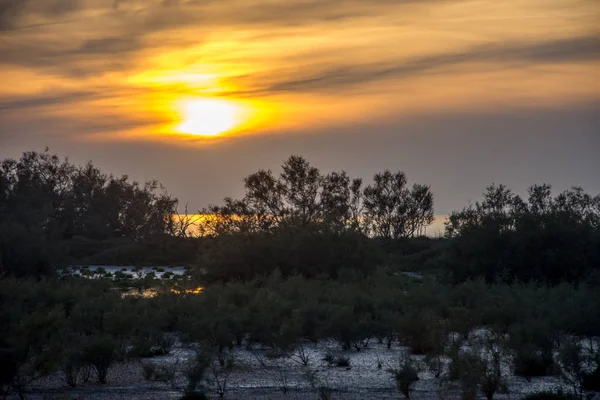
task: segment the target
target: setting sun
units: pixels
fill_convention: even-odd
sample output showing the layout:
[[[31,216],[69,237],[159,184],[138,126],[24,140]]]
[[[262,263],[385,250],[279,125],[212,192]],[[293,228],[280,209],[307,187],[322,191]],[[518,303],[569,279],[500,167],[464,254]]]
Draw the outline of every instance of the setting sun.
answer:
[[[239,124],[239,110],[238,106],[223,100],[213,99],[196,99],[185,101],[182,105],[183,120],[176,130],[185,133],[202,136],[216,136],[231,130]]]

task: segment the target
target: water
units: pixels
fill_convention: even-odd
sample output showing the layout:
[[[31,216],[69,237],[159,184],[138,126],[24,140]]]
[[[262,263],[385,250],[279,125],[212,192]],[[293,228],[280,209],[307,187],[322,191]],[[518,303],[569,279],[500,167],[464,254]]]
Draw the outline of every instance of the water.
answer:
[[[64,273],[73,276],[86,276],[92,278],[97,278],[101,277],[106,273],[111,273],[113,276],[120,271],[125,277],[133,279],[142,279],[148,275],[153,273],[157,279],[161,279],[168,271],[171,275],[180,276],[184,276],[189,269],[188,267],[182,266],[143,266],[145,267],[131,266],[101,265],[91,265],[87,266],[70,266],[66,268]]]

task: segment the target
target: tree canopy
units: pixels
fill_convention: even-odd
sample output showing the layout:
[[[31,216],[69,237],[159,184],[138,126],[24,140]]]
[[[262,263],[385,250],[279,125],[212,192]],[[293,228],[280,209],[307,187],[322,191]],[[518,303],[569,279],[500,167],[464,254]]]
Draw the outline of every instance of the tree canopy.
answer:
[[[3,160],[0,167],[0,264],[4,270],[18,275],[46,273],[50,271],[50,265],[60,259],[61,248],[65,241],[80,237],[96,240],[117,239],[125,238],[140,241],[155,236],[169,233],[177,207],[177,200],[173,198],[155,181],[142,184],[129,180],[127,176],[117,177],[103,173],[90,163],[80,167],[47,152],[26,152],[19,160],[9,159]]]

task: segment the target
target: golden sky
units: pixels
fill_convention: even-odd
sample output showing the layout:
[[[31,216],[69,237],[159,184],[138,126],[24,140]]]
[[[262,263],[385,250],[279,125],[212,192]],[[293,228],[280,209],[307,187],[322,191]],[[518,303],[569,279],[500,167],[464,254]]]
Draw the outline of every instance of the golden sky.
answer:
[[[399,130],[403,121],[465,115],[503,115],[503,121],[512,121],[526,110],[555,115],[574,109],[599,109],[600,85],[600,2],[593,0],[4,0],[0,5],[0,140],[12,153],[45,145],[55,149],[75,149],[83,158],[94,155],[89,143],[159,143],[166,146],[211,147],[213,152],[237,147],[226,156],[234,158],[250,149],[246,138],[310,137],[320,132],[339,132],[363,125],[362,135],[372,134],[369,125],[385,126],[388,131]],[[580,133],[588,144],[598,142],[596,119],[588,133]],[[224,136],[208,137],[184,134],[200,126],[210,134],[225,132]],[[290,142],[281,148],[318,153],[315,147],[293,147]],[[112,160],[105,163],[124,167],[128,164]],[[257,156],[250,165],[259,165]]]
[[[186,105],[198,99],[226,99],[235,120],[228,130],[250,132],[302,128],[308,120],[317,125],[382,118],[392,114],[414,114],[448,109],[543,105],[554,106],[597,99],[599,84],[590,84],[600,65],[600,6],[596,0],[421,0],[217,0],[9,0],[2,17],[2,76],[7,84],[0,89],[1,107],[11,109],[9,119],[29,118],[32,110],[41,118],[68,120],[71,125],[91,126],[88,132],[82,129],[77,135],[112,138],[159,139],[178,140],[171,136],[185,117]]]

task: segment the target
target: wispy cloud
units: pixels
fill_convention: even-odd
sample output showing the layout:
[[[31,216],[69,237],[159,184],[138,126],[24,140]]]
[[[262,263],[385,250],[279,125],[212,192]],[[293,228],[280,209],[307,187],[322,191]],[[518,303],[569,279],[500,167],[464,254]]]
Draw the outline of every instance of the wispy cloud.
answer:
[[[278,81],[256,91],[260,93],[306,91],[328,91],[333,89],[337,90],[379,80],[412,78],[423,73],[468,63],[487,63],[493,68],[500,66],[518,67],[534,64],[589,62],[600,61],[600,36],[593,35],[545,42],[527,43],[491,44],[475,47],[467,51],[435,55],[394,63],[376,63],[340,65],[291,80],[283,81]]]

